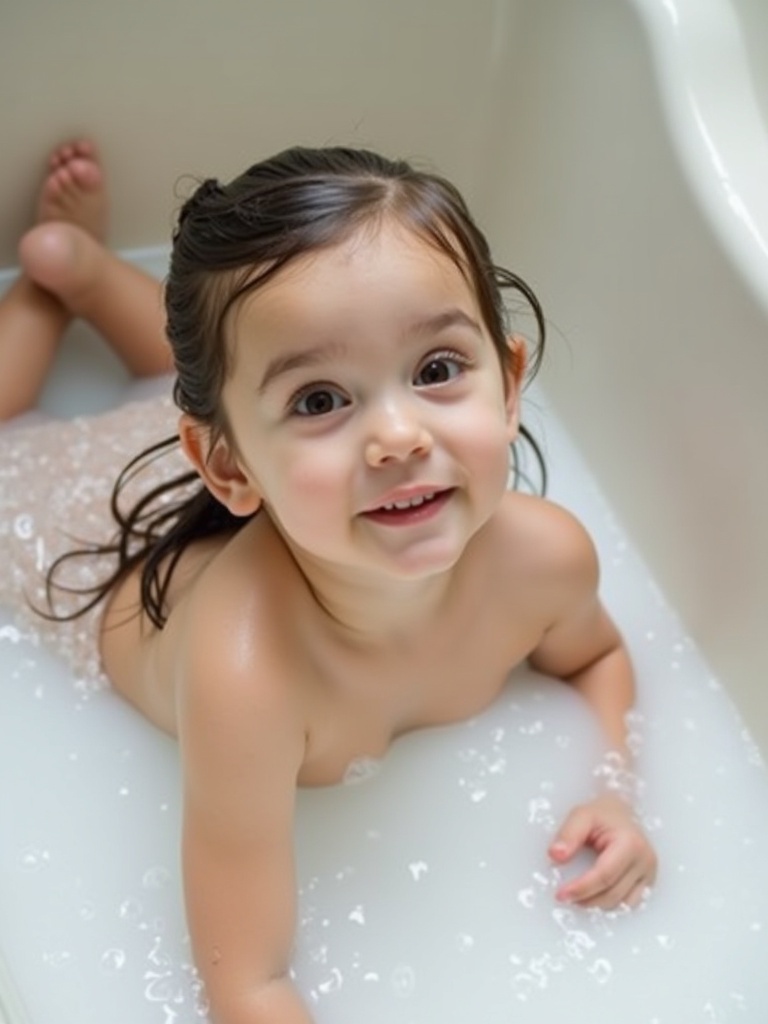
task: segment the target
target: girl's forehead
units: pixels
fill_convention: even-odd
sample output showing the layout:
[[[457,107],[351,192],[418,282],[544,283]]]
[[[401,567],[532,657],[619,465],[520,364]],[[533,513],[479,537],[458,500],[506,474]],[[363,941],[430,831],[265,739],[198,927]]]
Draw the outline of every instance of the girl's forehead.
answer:
[[[465,270],[466,263],[457,246],[446,251],[414,230],[390,217],[363,226],[337,243],[297,256],[262,285],[258,285],[242,300],[243,312],[260,315],[314,308],[349,308],[369,300],[374,295],[395,302],[409,295],[416,298],[423,293],[425,301],[438,299],[441,294],[477,305],[470,274]],[[256,268],[254,278],[261,274]]]

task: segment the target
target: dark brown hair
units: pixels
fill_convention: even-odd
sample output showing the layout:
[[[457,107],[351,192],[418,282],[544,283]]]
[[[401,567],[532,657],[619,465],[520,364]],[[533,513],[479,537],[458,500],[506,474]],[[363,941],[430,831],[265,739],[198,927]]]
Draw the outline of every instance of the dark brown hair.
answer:
[[[340,147],[313,149],[296,147],[256,164],[225,186],[212,178],[203,182],[181,208],[173,238],[170,267],[165,289],[168,336],[173,350],[176,373],[174,396],[177,406],[217,434],[230,434],[220,396],[229,371],[231,354],[225,340],[226,318],[244,296],[252,293],[299,257],[340,243],[363,227],[390,217],[451,259],[470,284],[502,365],[512,358],[507,342],[511,319],[501,291],[508,289],[522,299],[535,320],[538,333],[529,365],[530,376],[537,370],[543,350],[545,320],[533,291],[514,273],[494,265],[487,242],[457,189],[442,177],[368,151]],[[141,599],[144,612],[161,629],[166,617],[165,599],[173,570],[187,546],[195,540],[242,527],[248,519],[236,518],[201,483],[190,493],[196,474],[191,471],[157,486],[125,513],[120,507],[120,494],[145,464],[179,443],[176,435],[138,455],[121,473],[113,491],[112,510],[118,529],[114,544],[66,554],[63,560],[96,552],[115,555],[115,571],[89,594],[81,614],[103,599],[126,572],[142,562]],[[56,587],[55,572],[62,559],[48,573],[49,600]],[[525,428],[520,429],[544,470],[538,449]]]

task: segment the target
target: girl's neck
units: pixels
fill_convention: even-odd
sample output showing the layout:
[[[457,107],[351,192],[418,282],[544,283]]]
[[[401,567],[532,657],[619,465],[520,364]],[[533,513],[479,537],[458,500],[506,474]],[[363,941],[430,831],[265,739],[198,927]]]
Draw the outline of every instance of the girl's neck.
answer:
[[[315,605],[329,626],[343,643],[357,649],[381,648],[396,643],[400,647],[421,634],[444,614],[453,591],[454,569],[426,579],[406,580],[380,575],[366,575],[347,572],[310,563],[294,554],[294,560],[305,581]]]

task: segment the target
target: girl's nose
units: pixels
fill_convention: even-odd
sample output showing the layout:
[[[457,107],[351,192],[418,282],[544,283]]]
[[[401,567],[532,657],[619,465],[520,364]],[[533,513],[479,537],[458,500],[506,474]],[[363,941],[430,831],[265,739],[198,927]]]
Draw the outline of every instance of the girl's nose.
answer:
[[[407,402],[397,402],[390,400],[382,403],[371,418],[366,446],[366,460],[370,466],[377,466],[385,463],[404,461],[414,457],[422,457],[431,451],[433,441],[430,433],[417,413]]]

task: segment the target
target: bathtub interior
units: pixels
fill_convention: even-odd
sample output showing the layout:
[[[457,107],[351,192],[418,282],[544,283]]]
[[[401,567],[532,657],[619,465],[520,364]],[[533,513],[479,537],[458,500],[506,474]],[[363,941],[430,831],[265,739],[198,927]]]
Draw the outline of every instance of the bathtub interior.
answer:
[[[603,594],[628,639],[639,674],[639,701],[631,724],[643,783],[641,813],[664,866],[654,895],[638,912],[606,914],[558,906],[553,897],[558,875],[545,858],[546,843],[567,809],[589,793],[601,748],[593,720],[567,687],[520,668],[503,695],[486,713],[464,724],[416,733],[399,740],[384,761],[357,764],[346,786],[301,793],[297,816],[299,897],[298,934],[293,970],[319,1024],[482,1020],[494,1024],[522,1012],[528,1024],[545,1024],[582,1001],[594,1022],[758,1021],[767,1004],[768,896],[762,878],[768,831],[768,772],[739,715],[632,545],[594,478],[540,391],[530,392],[524,416],[543,446],[551,474],[551,496],[576,511],[594,535],[603,565]],[[178,854],[180,780],[176,746],[110,692],[82,693],[53,658],[5,617],[0,620],[0,796],[4,838],[0,848],[0,948],[12,986],[4,1011],[10,1024],[112,1021],[116,1024],[162,1024],[206,1018],[206,1001],[193,967],[183,912]],[[63,413],[116,400],[125,380],[103,365],[96,396],[88,377],[97,340],[83,334],[72,339],[45,402]]]
[[[299,138],[306,141],[351,141],[429,158],[460,183],[487,228],[498,256],[532,281],[549,313],[551,353],[526,411],[551,465],[552,493],[588,524],[602,554],[604,596],[628,638],[639,671],[638,731],[646,823],[658,845],[663,868],[655,895],[638,914],[607,916],[558,908],[544,850],[554,823],[587,786],[597,744],[590,722],[565,688],[521,671],[489,713],[463,726],[405,737],[381,765],[360,766],[357,784],[302,795],[297,823],[301,895],[295,972],[319,1021],[504,1021],[516,1014],[535,1024],[585,1004],[595,1022],[763,1021],[767,1004],[768,898],[762,881],[768,830],[767,773],[752,739],[768,742],[768,707],[752,681],[768,669],[763,639],[768,557],[763,533],[768,494],[757,472],[768,425],[761,387],[766,377],[765,312],[703,210],[666,119],[659,70],[639,1],[592,0],[515,3],[489,0],[448,28],[440,8],[388,5],[383,36],[396,54],[411,104],[396,102],[390,67],[362,65],[372,37],[347,2],[329,5],[331,24],[348,27],[339,77],[366,83],[358,95],[329,83],[308,27],[279,22],[308,44],[299,54],[322,82],[302,116],[291,88],[280,109],[265,111],[264,151]],[[205,1017],[183,921],[178,865],[178,766],[174,744],[151,730],[109,692],[84,698],[55,662],[4,618],[0,627],[0,832],[0,984],[9,1021],[169,1023]],[[41,404],[55,414],[97,410],[119,401],[127,381],[93,336],[78,328],[72,335]],[[420,93],[416,73],[425,52],[449,54]],[[164,252],[143,252],[138,260],[162,275]],[[225,148],[233,173],[252,155]],[[208,150],[231,123],[210,123]]]
[[[749,72],[753,79],[755,96],[760,107],[766,131],[768,134],[768,63],[765,58],[768,53],[768,8],[758,0],[734,0],[733,5],[749,60]]]

